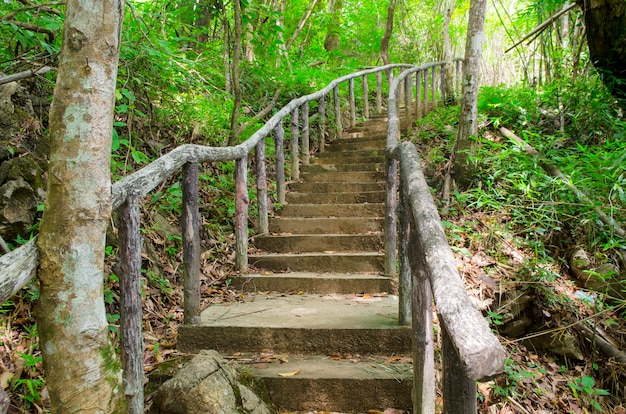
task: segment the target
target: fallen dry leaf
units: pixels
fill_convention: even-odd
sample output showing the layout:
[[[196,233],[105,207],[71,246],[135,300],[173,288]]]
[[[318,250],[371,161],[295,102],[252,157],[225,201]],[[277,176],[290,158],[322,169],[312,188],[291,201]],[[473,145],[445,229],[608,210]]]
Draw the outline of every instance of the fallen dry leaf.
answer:
[[[281,373],[278,374],[279,376],[284,377],[289,377],[297,375],[301,373],[301,372],[300,368],[299,370],[291,372]]]

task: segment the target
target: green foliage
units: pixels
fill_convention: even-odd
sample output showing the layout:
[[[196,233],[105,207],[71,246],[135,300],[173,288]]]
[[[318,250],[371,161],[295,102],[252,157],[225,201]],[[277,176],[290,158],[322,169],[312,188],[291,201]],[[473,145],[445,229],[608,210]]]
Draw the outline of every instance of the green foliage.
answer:
[[[603,411],[601,406],[597,400],[597,397],[611,395],[607,390],[596,387],[594,378],[588,375],[585,375],[580,378],[575,379],[573,382],[568,383],[568,385],[571,389],[573,394],[576,398],[585,398],[593,409],[600,412]]]

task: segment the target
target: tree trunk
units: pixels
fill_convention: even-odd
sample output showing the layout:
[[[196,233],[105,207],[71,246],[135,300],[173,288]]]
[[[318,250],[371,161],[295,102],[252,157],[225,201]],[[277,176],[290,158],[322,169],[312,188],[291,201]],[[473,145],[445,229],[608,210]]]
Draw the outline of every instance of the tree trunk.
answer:
[[[382,60],[384,65],[390,64],[389,51],[389,44],[393,29],[394,15],[396,0],[390,0],[388,8],[387,21],[384,35],[381,41],[380,50]]]
[[[583,11],[587,32],[587,39],[591,60],[611,93],[619,102],[622,107],[626,108],[626,2],[622,0],[576,0]]]
[[[241,49],[240,49],[242,25],[241,16],[241,5],[240,0],[234,0],[233,4],[234,10],[234,33],[232,57],[231,74],[232,91],[234,96],[233,107],[231,115],[230,130],[230,134],[228,142],[228,146],[232,146],[236,145],[238,138],[237,129],[239,113],[239,109],[242,101],[239,77],[240,71],[239,67],[240,63]]]
[[[330,13],[330,20],[328,26],[327,32],[324,43],[324,47],[329,53],[337,49],[338,49],[340,41],[340,32],[341,20],[342,4],[343,0],[331,0],[329,9]]]
[[[486,0],[471,0],[468,22],[468,29],[463,70],[463,83],[461,103],[461,110],[457,140],[455,145],[454,156],[454,171],[457,182],[462,186],[467,184],[472,175],[472,170],[469,159],[476,149],[476,141],[472,138],[477,136],[478,131],[477,124],[477,102],[481,59],[484,36],[484,28],[486,4]]]
[[[455,92],[453,83],[455,70],[452,53],[452,48],[449,27],[455,3],[454,0],[448,1],[444,5],[444,10],[443,39],[444,37],[443,59],[446,63],[445,68],[445,96],[446,100],[445,104],[454,105],[456,101]]]
[[[56,413],[125,413],[120,363],[110,340],[103,297],[103,274],[105,235],[111,212],[111,188],[110,165],[111,138],[123,5],[121,0],[68,0],[59,69],[50,116],[51,145],[46,205],[40,228],[38,246],[41,257],[39,269],[40,293],[37,315],[45,371],[52,409]]]

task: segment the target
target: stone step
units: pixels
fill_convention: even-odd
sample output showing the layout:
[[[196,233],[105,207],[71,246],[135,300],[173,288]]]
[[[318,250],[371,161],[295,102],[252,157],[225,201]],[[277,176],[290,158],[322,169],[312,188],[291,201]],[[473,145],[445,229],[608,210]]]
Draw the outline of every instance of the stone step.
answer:
[[[383,191],[371,191],[373,192],[351,193],[327,193],[313,194],[297,192],[286,192],[286,203],[305,204],[343,204],[366,203],[381,203],[385,202],[385,197],[386,193]]]
[[[285,355],[270,361],[251,365],[250,372],[264,387],[279,412],[288,411],[311,411],[363,413],[370,412],[383,412],[389,408],[406,411],[412,410],[411,392],[412,382],[412,363],[392,363],[389,357],[352,358],[348,355],[344,356],[330,356],[322,355],[299,356]]]
[[[332,153],[334,154],[322,157],[312,157],[311,162],[315,164],[385,164],[385,156],[383,151],[380,155],[364,156],[353,156],[351,152],[343,154]]]
[[[362,182],[383,182],[385,179],[385,173],[382,171],[351,171],[343,172],[325,170],[321,171],[301,173],[301,179],[305,182],[325,183],[330,182],[336,183],[339,182],[349,183]]]
[[[326,172],[330,171],[343,172],[366,171],[373,171],[384,172],[386,167],[384,160],[375,163],[353,164],[338,163],[336,164],[310,164],[301,166],[301,173]]]
[[[329,151],[322,153],[317,154],[313,159],[315,160],[328,159],[337,159],[340,161],[347,156],[350,158],[362,158],[366,159],[380,157],[385,157],[384,146],[383,149],[364,149],[347,151]]]
[[[344,217],[348,216],[357,217],[379,217],[383,216],[385,207],[384,203],[362,203],[360,204],[287,204],[281,207],[277,212],[278,216],[285,217]]]
[[[313,234],[273,235],[259,235],[254,237],[253,242],[254,246],[268,252],[281,253],[295,253],[328,252],[330,251],[337,252],[377,251],[382,249],[384,236],[382,232],[373,232],[370,234]]]
[[[363,218],[357,217],[316,217],[312,218],[292,217],[271,217],[269,220],[269,233],[311,234],[323,235],[336,234],[362,234],[370,232],[379,232],[383,230],[384,220],[382,217],[367,217]]]
[[[334,142],[326,148],[326,152],[348,151],[367,150],[384,150],[386,142],[382,137],[381,139],[362,141],[358,141],[351,139],[344,139],[338,140]]]
[[[249,255],[249,264],[255,268],[267,271],[296,271],[319,272],[358,273],[376,272],[384,272],[384,254],[375,252],[335,253],[314,252],[312,253],[285,253],[253,254]]]
[[[361,133],[348,133],[344,133],[337,139],[331,145],[340,144],[346,142],[360,143],[361,142],[365,143],[370,142],[386,142],[387,133],[367,134],[363,137]],[[350,136],[354,134],[357,136]]]
[[[262,352],[325,355],[341,354],[364,355],[411,355],[411,328],[398,325],[398,297],[391,295],[349,295],[331,294],[327,295],[305,294],[299,295],[263,294],[247,294],[248,301],[211,305],[201,313],[200,323],[196,325],[183,325],[179,327],[178,348],[181,352],[195,353],[202,349],[214,349],[222,353],[251,352],[258,353]]]
[[[245,292],[264,292],[268,291],[287,292],[303,292],[317,294],[329,294],[333,293],[346,294],[356,294],[392,292],[392,280],[382,275],[372,274],[351,274],[329,273],[301,272],[277,273],[267,272],[263,274],[250,274],[235,276],[232,280],[232,287]]]
[[[357,192],[355,193],[378,191],[384,190],[386,184],[379,182],[314,182],[306,180],[308,181],[292,183],[288,186],[290,191],[301,192],[305,192],[313,194],[326,193],[348,193]]]

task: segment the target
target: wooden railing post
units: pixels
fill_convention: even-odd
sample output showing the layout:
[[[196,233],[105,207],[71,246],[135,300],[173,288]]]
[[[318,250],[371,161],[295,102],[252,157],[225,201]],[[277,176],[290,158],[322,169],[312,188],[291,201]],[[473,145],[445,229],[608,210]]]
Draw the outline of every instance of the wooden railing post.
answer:
[[[424,104],[423,114],[424,116],[429,113],[428,102],[428,69],[423,70],[423,106]]]
[[[338,85],[334,87],[333,93],[334,101],[335,113],[336,121],[335,119],[336,127],[336,137],[337,139],[341,138],[343,129],[342,122],[341,105],[339,93],[339,89]]]
[[[402,176],[400,179],[400,186],[399,191],[400,199],[398,207],[399,234],[398,247],[398,252],[400,264],[399,275],[399,286],[398,290],[399,302],[399,324],[404,326],[411,325],[411,290],[412,282],[411,269],[409,259],[410,211],[404,188]]]
[[[432,91],[432,110],[435,110],[436,106],[436,66],[433,66],[432,69],[431,83]]]
[[[456,89],[457,93],[461,93],[461,62],[462,61],[459,60],[455,61],[455,77]]]
[[[446,65],[445,63],[440,66],[440,87],[441,93],[440,91],[441,97],[441,101],[445,103],[446,103],[448,98],[446,95],[446,71],[445,69]]]
[[[319,127],[320,127],[319,150],[320,154],[325,151],[325,146],[326,124],[326,103],[325,96],[321,96],[319,100],[318,105],[318,111],[320,118]]]
[[[432,291],[423,261],[423,253],[419,247],[416,226],[412,226],[409,238],[409,243],[412,247],[409,253],[409,258],[412,276],[412,301],[411,305],[413,334],[413,368],[414,372],[413,391],[413,414],[429,414],[435,412],[435,404],[436,398],[435,381],[434,341],[432,323]],[[409,211],[410,219],[414,219]]]
[[[299,180],[300,176],[299,159],[299,111],[296,107],[291,114],[291,176],[292,180]]]
[[[248,272],[248,257],[247,253],[248,245],[248,229],[247,225],[248,219],[248,214],[249,198],[247,184],[247,155],[236,160],[235,179],[236,190],[235,211],[235,231],[236,253],[235,263],[237,270],[243,273]]]
[[[275,141],[276,171],[276,188],[278,203],[283,204],[285,203],[285,193],[286,189],[285,184],[285,168],[284,145],[284,133],[283,122],[281,119],[274,129]]]
[[[444,323],[440,323],[442,343],[442,369],[443,373],[442,384],[442,389],[443,399],[445,403],[443,413],[446,414],[468,414],[477,412],[476,393],[476,382],[468,378],[464,367],[457,353],[450,337]]]
[[[255,151],[257,171],[257,194],[258,216],[258,234],[265,234],[269,233],[268,210],[267,183],[265,148],[265,139],[261,139],[257,145]]]
[[[411,132],[412,119],[411,118],[412,91],[412,81],[411,74],[409,74],[404,78],[405,111],[405,118],[407,133]]]
[[[377,106],[377,113],[382,113],[382,71],[378,71],[377,73],[376,71],[377,94],[376,98]]]
[[[385,276],[390,277],[394,277],[397,275],[396,268],[397,254],[396,250],[397,246],[397,219],[396,212],[398,201],[398,161],[387,157],[386,162],[386,170],[387,174],[386,181],[386,201],[385,224]]]
[[[121,359],[124,376],[125,391],[129,414],[142,414],[144,401],[143,383],[144,375],[143,358],[142,311],[141,284],[141,248],[139,199],[136,193],[131,193],[120,208],[120,219],[119,238],[121,267],[120,284],[120,327]]]
[[[356,112],[355,97],[354,84],[354,80],[352,77],[349,81],[349,94],[350,116],[350,127],[355,127],[356,125]]]
[[[363,99],[363,106],[364,104],[363,112],[365,119],[369,119],[369,99],[368,95],[369,93],[368,88],[367,75],[363,75],[362,79]]]
[[[422,117],[421,95],[421,78],[422,76],[421,71],[417,71],[415,75],[416,98],[416,119],[418,119]]]
[[[183,190],[181,223],[183,243],[184,277],[183,282],[184,324],[197,324],[200,320],[200,222],[198,203],[199,194],[198,181],[198,162],[192,159],[183,166],[182,190]]]
[[[304,165],[308,165],[310,162],[310,144],[309,113],[309,107],[308,102],[302,103],[302,140],[301,144],[302,148],[301,151]]]

